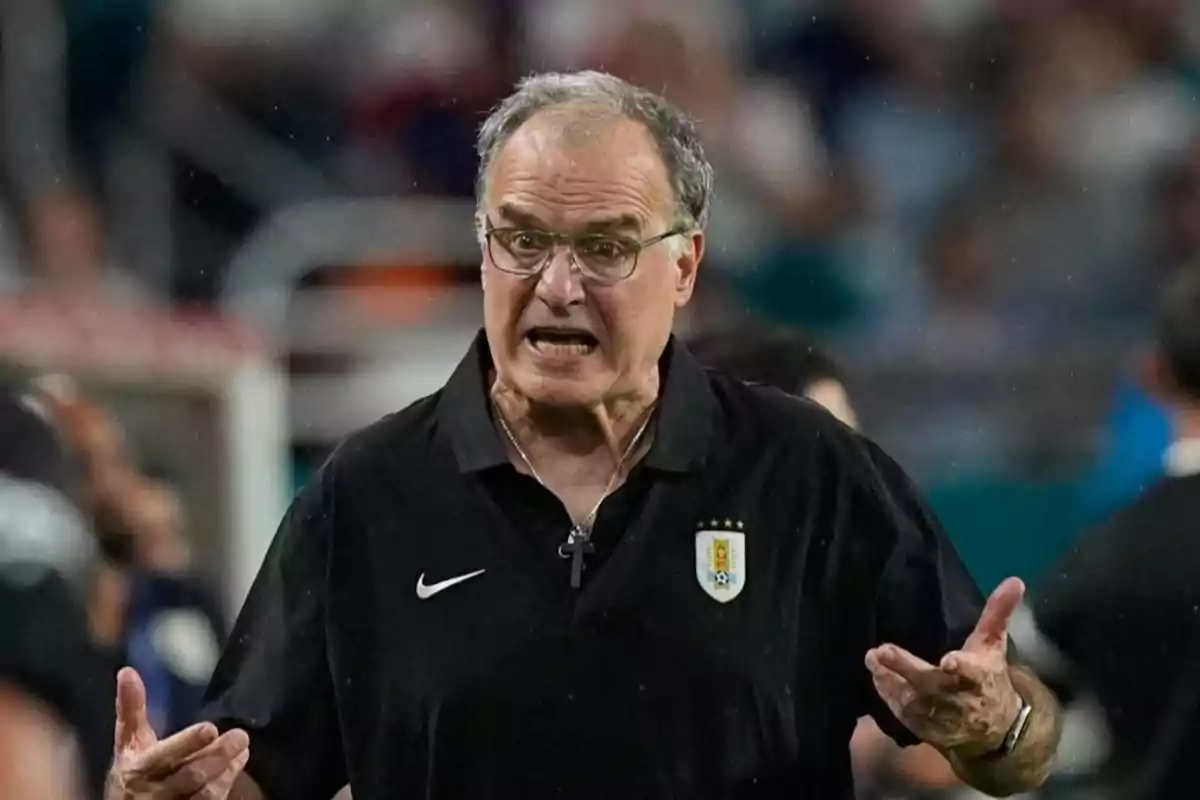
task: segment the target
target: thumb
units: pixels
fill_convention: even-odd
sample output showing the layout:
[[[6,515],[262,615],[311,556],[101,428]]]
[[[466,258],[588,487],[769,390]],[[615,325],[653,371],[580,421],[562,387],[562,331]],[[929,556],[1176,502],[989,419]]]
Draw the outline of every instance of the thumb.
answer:
[[[1024,598],[1025,584],[1019,578],[1011,577],[1001,583],[990,596],[977,624],[964,649],[977,649],[987,646],[1003,646],[1006,641],[1008,627],[1012,617]]]
[[[126,667],[119,671],[117,678],[117,696],[116,707],[117,717],[114,744],[116,749],[148,747],[158,740],[149,722],[146,707],[146,692],[144,684],[136,670]]]

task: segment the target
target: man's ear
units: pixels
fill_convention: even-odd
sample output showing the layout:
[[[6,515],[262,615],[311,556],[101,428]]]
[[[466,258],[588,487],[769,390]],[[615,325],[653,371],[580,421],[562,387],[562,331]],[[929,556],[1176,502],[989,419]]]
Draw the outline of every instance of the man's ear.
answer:
[[[480,250],[480,282],[481,288],[486,288],[487,278],[487,244],[486,223],[484,214],[477,212],[474,217],[474,230],[477,243]]]
[[[705,249],[705,236],[703,231],[697,230],[686,236],[681,235],[681,243],[678,248],[675,260],[676,276],[676,307],[682,307],[687,305],[693,295],[699,268]]]

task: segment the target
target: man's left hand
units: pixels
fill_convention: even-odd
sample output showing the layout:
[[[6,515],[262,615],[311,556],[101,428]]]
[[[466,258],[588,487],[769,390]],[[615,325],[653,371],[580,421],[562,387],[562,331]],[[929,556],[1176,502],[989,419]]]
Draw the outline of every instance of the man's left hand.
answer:
[[[865,660],[877,691],[895,716],[923,741],[967,760],[998,751],[1020,712],[1023,702],[1011,680],[1006,651],[1008,622],[1023,599],[1025,586],[1018,578],[1008,578],[992,593],[974,630],[960,650],[947,653],[936,666],[891,643],[869,650]]]

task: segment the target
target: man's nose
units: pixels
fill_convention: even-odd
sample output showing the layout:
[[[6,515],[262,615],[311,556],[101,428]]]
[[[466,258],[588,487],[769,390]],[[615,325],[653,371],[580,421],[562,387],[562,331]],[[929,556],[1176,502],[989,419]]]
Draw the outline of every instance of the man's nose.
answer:
[[[560,246],[556,248],[544,270],[538,275],[537,296],[548,306],[561,308],[580,303],[584,300],[582,275],[575,263],[574,257],[569,248]]]

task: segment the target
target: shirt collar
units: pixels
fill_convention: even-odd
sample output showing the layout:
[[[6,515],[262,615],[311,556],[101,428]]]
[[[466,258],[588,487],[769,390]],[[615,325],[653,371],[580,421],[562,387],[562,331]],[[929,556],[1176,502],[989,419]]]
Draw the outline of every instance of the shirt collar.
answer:
[[[1169,477],[1178,478],[1200,474],[1200,438],[1178,440],[1168,448],[1164,457],[1164,470]]]
[[[690,472],[705,464],[713,427],[713,414],[716,402],[703,367],[676,337],[672,335],[658,364],[663,380],[656,416],[654,441],[643,463],[651,468],[672,472]],[[480,471],[510,463],[506,449],[493,422],[487,388],[487,382],[492,363],[485,333],[481,330],[443,389],[437,411],[440,426],[447,432],[455,456],[462,473]]]

